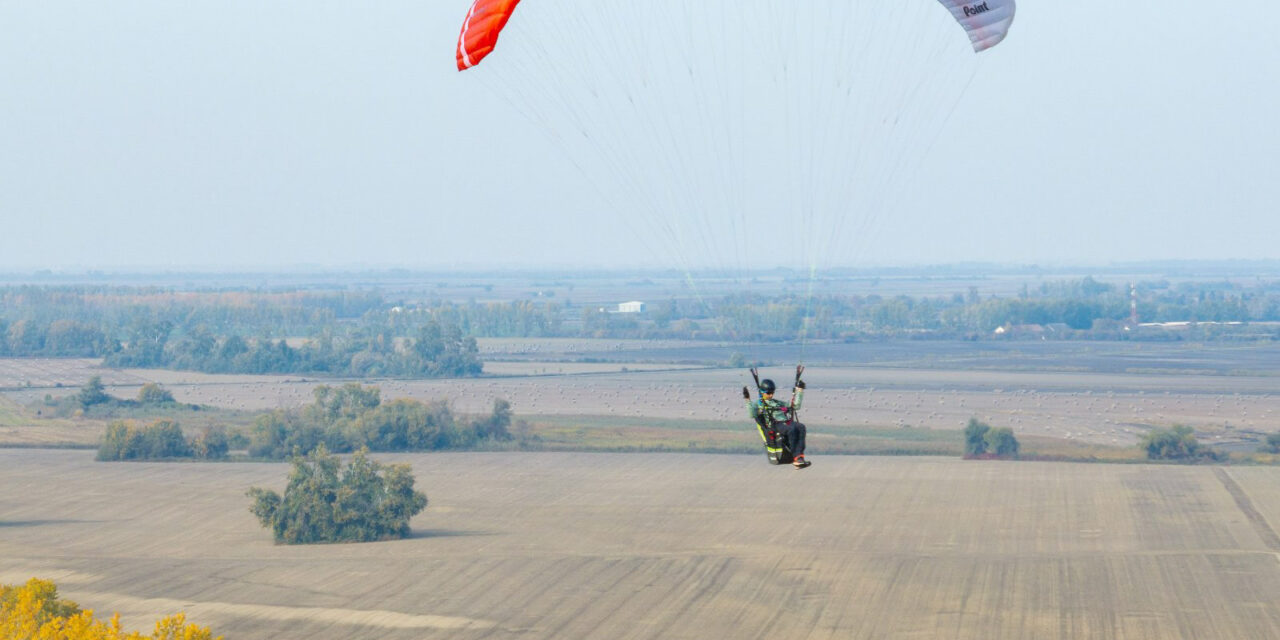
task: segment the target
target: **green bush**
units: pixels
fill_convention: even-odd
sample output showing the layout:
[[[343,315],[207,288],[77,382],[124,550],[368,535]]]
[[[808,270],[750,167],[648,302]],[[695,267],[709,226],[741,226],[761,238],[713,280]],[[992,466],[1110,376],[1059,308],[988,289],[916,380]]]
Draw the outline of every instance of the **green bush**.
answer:
[[[87,409],[92,406],[109,402],[112,398],[105,392],[105,388],[99,376],[93,376],[81,389],[75,397],[76,401],[82,409]]]
[[[504,399],[495,399],[490,416],[476,420],[471,425],[477,439],[490,439],[498,441],[507,441],[512,439],[510,428],[512,420],[512,412],[510,403]]]
[[[986,433],[984,437],[988,450],[998,457],[1013,457],[1018,455],[1020,446],[1012,430],[1006,427],[999,427],[997,428],[990,428]]]
[[[1149,460],[1170,460],[1191,461],[1199,460],[1214,461],[1223,457],[1211,448],[1200,444],[1195,437],[1192,427],[1182,425],[1175,425],[1169,429],[1156,428],[1144,435],[1139,445],[1145,452]]]
[[[230,447],[230,440],[224,427],[207,427],[198,435],[192,439],[190,447],[194,456],[199,459],[210,460],[223,459],[227,457]]]
[[[172,393],[155,383],[147,383],[140,389],[137,400],[140,405],[156,405],[174,403],[175,401]]]
[[[333,542],[362,542],[406,537],[410,533],[409,520],[424,509],[428,502],[426,495],[414,489],[414,479],[407,464],[383,465],[368,458],[364,447],[356,452],[344,469],[339,458],[321,445],[306,457],[295,456],[287,487],[283,496],[271,490],[253,487],[246,494],[254,500],[250,509],[263,526],[270,529],[277,543],[294,544]]]
[[[1266,440],[1266,444],[1261,447],[1260,450],[1271,453],[1280,453],[1280,433],[1272,433],[1267,435]]]
[[[495,399],[491,415],[472,420],[459,420],[445,401],[425,403],[410,399],[399,399],[386,403],[381,402],[379,388],[350,383],[338,388],[321,386],[314,389],[315,401],[301,410],[279,411],[257,417],[250,433],[249,452],[251,456],[280,459],[297,452],[307,453],[322,444],[330,451],[343,453],[366,447],[372,451],[423,451],[472,447],[484,441],[506,441],[512,438],[509,431],[512,420],[510,402]]]
[[[183,434],[177,422],[161,418],[144,427],[132,421],[113,421],[108,426],[97,455],[99,461],[109,461],[180,458],[193,456],[193,449]]]
[[[375,451],[405,451],[443,449],[461,444],[453,414],[444,402],[426,403],[405,399],[399,399],[364,412],[355,422],[351,431],[353,439]]]
[[[964,452],[965,456],[978,456],[986,453],[988,449],[988,444],[986,438],[987,433],[991,430],[990,426],[974,418],[970,418],[964,431],[965,445]]]

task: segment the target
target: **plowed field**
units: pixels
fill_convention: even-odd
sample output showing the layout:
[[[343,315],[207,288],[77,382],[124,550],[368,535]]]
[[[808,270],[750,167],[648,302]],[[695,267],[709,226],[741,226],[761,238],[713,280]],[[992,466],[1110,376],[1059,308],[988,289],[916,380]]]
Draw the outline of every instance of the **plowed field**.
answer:
[[[120,611],[129,627],[142,628],[164,613],[180,610],[230,638],[556,638],[927,638],[1252,639],[1280,637],[1280,493],[1280,469],[982,462],[940,458],[819,457],[808,471],[769,467],[760,456],[486,453],[378,456],[411,464],[432,505],[413,521],[414,538],[381,544],[276,547],[247,511],[249,486],[283,487],[287,464],[97,463],[84,451],[0,450],[0,583],[41,576],[57,579],[65,595],[101,612]]]

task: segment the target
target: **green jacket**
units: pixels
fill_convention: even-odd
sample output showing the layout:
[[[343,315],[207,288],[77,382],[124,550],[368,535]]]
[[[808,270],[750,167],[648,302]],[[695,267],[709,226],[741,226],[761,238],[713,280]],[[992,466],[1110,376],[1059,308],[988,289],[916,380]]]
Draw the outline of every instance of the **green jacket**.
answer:
[[[794,404],[790,406],[785,402],[774,399],[747,400],[746,403],[749,416],[758,424],[762,422],[767,425],[790,422],[794,413],[800,409],[804,393],[804,389],[797,389]]]

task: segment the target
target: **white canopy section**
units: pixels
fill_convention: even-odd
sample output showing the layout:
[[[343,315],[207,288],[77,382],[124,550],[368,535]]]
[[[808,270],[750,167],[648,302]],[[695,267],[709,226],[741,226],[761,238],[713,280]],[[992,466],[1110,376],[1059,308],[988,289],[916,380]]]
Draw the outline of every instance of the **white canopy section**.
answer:
[[[975,52],[980,52],[999,44],[1005,37],[1015,16],[1015,0],[984,0],[980,2],[952,0],[938,0],[950,10],[957,21],[969,35]]]

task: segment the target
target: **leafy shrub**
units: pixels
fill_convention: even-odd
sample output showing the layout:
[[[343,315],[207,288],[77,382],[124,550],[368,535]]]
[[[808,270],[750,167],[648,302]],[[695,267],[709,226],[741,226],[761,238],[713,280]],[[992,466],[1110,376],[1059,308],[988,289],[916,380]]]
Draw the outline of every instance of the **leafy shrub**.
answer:
[[[224,428],[215,426],[216,427],[207,427],[191,441],[190,445],[193,455],[197,458],[205,460],[213,460],[226,458],[230,448],[230,440]]]
[[[136,632],[126,632],[121,629],[118,614],[106,622],[95,619],[92,611],[84,611],[74,602],[58,598],[57,590],[54,582],[33,578],[22,586],[0,585],[0,638],[11,639],[90,640],[221,640],[222,636],[214,637],[209,628],[186,622],[185,615],[181,613],[164,618],[157,622],[153,634],[146,636]]]
[[[989,428],[984,437],[985,443],[988,451],[999,457],[1012,457],[1018,454],[1020,446],[1012,430],[1006,427]]]
[[[1221,459],[1220,455],[1211,448],[1200,444],[1195,437],[1192,427],[1182,425],[1175,425],[1169,429],[1156,428],[1144,435],[1139,445],[1146,453],[1148,460],[1174,460],[1189,461],[1200,460],[1213,461]]]
[[[147,383],[140,389],[137,400],[138,403],[144,405],[157,405],[174,403],[175,401],[173,394],[156,383]]]
[[[93,376],[81,389],[75,397],[76,401],[82,409],[87,409],[92,406],[109,402],[112,398],[106,392],[100,376]]]
[[[987,452],[988,444],[986,438],[987,433],[991,430],[990,426],[974,418],[970,418],[964,431],[965,445],[964,452],[965,456],[978,456]]]
[[[314,391],[315,401],[301,410],[277,411],[257,417],[250,433],[249,452],[251,456],[281,459],[296,452],[307,453],[322,444],[330,451],[343,453],[366,447],[372,451],[423,451],[470,447],[487,440],[502,441],[511,439],[510,429],[512,414],[510,403],[501,399],[495,400],[491,414],[471,421],[459,420],[444,401],[425,403],[410,399],[398,399],[385,404],[381,402],[379,388],[350,383],[338,388],[319,386]]]
[[[500,441],[507,441],[512,439],[510,428],[513,414],[510,403],[504,399],[495,399],[491,414],[487,417],[476,420],[471,424],[477,439],[490,439]]]
[[[306,421],[295,411],[277,410],[257,417],[250,431],[248,451],[250,456],[277,459],[287,458],[295,450],[306,454],[325,442],[326,433],[320,425]],[[345,440],[332,440],[326,443],[329,450],[346,451]]]
[[[1272,433],[1267,435],[1265,442],[1266,444],[1261,447],[1260,450],[1271,453],[1280,453],[1280,433]]]
[[[449,448],[460,444],[453,414],[444,402],[426,403],[405,399],[399,399],[364,412],[350,427],[351,438],[374,451],[417,451]]]
[[[407,464],[383,465],[366,457],[367,449],[358,450],[344,469],[339,458],[320,444],[308,457],[294,457],[288,484],[283,496],[271,490],[253,487],[246,494],[254,500],[250,510],[264,527],[270,528],[277,543],[294,544],[330,542],[361,542],[402,538],[410,533],[409,520],[426,507],[428,500],[424,493],[414,490],[414,479]]]
[[[189,457],[193,455],[192,447],[183,434],[177,422],[161,418],[144,427],[132,421],[114,421],[109,424],[99,449],[97,460],[104,461],[158,459]]]
[[[1011,429],[1006,427],[994,428],[976,418],[970,418],[964,430],[964,458],[979,458],[983,459],[1016,457],[1020,449],[1020,445]]]

